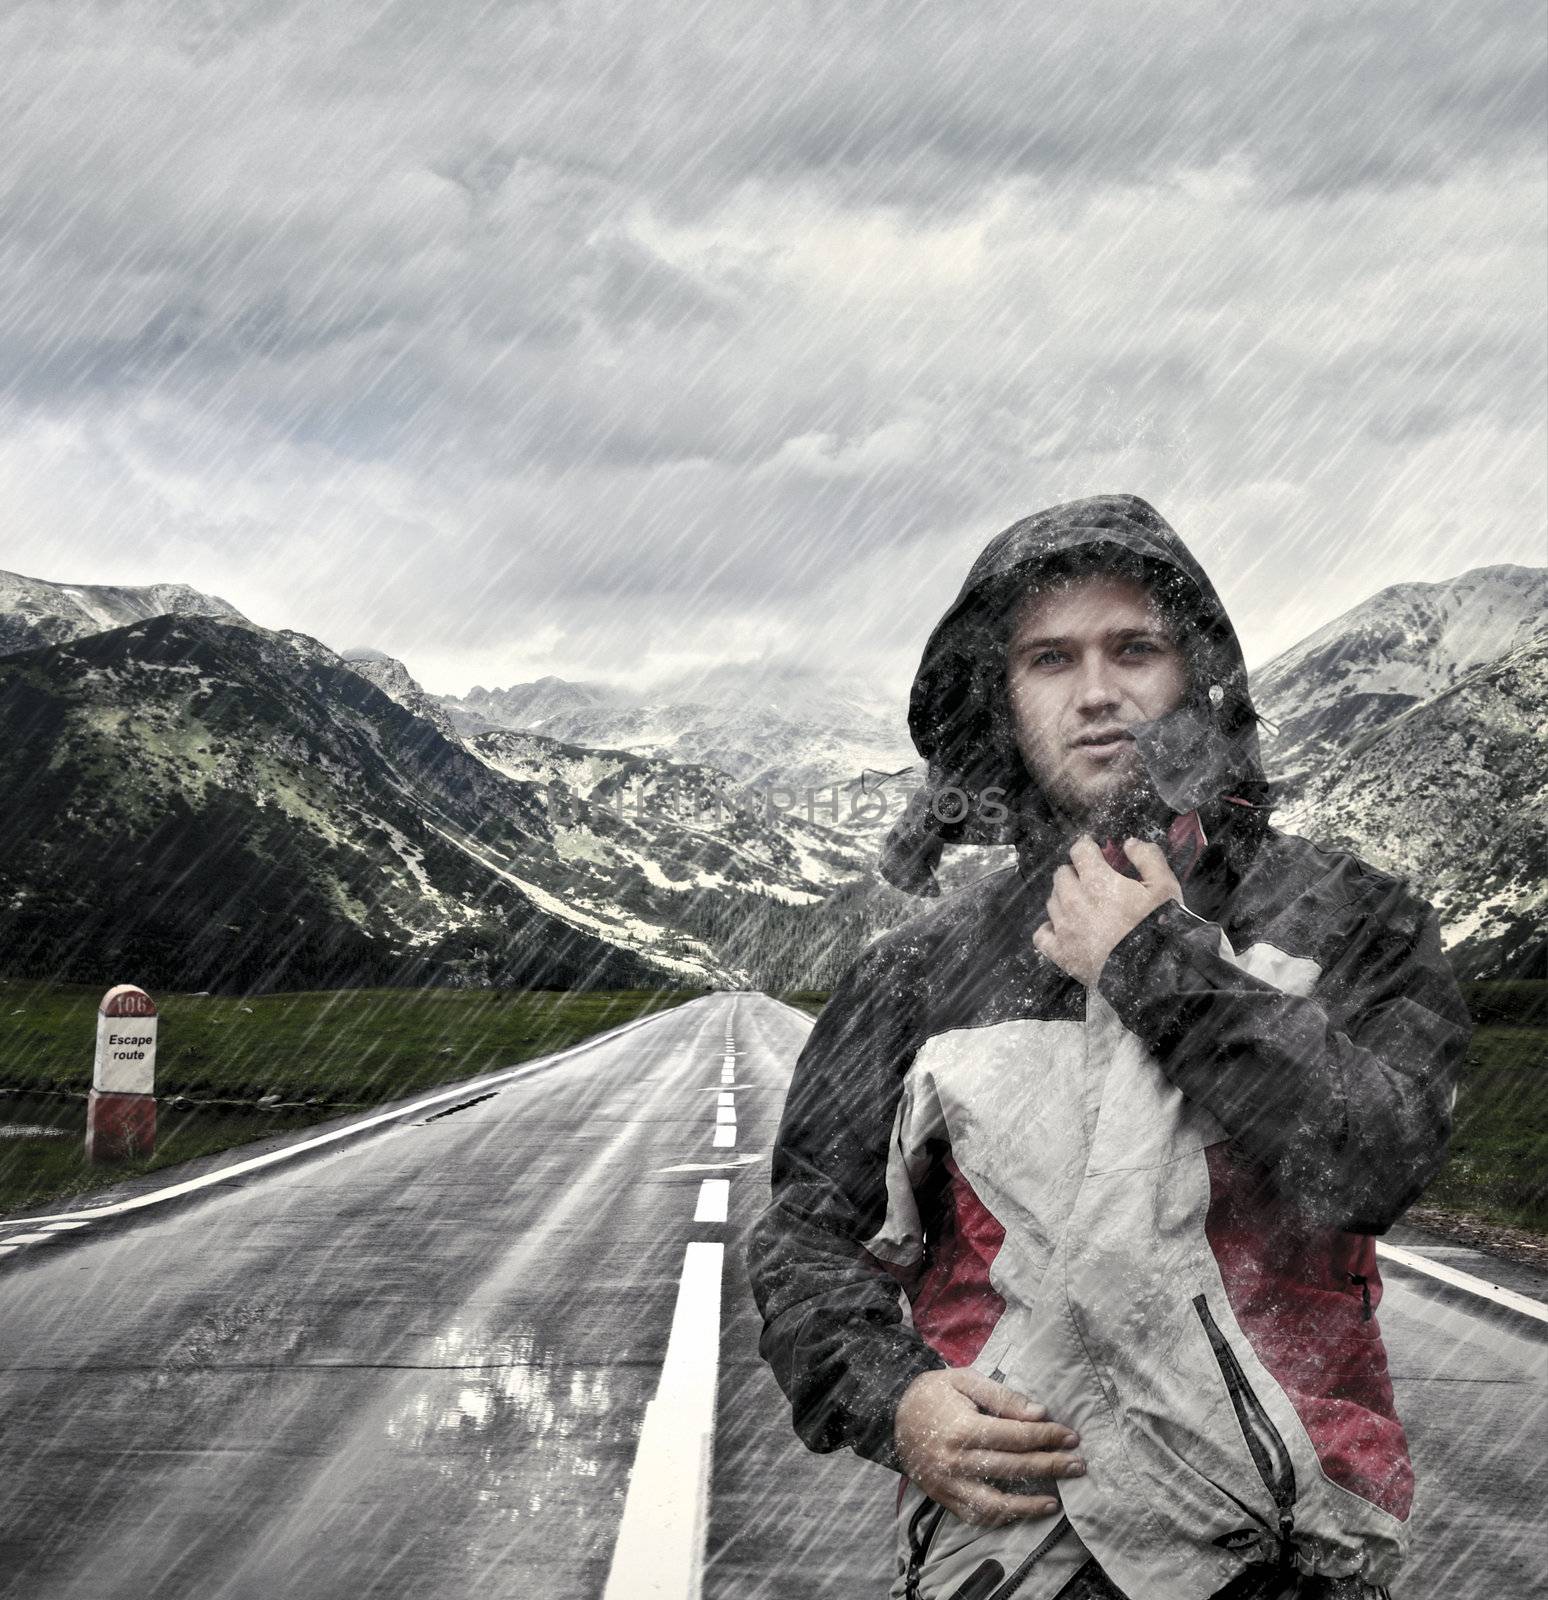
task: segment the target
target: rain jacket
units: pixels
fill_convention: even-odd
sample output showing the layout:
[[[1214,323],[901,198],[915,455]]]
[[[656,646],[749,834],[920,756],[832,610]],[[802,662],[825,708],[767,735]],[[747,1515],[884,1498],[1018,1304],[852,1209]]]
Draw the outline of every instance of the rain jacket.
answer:
[[[1132,1600],[1203,1600],[1257,1562],[1387,1584],[1404,1553],[1413,1479],[1377,1317],[1382,1291],[1373,1242],[1410,1204],[1442,1163],[1470,1021],[1444,956],[1434,911],[1392,875],[1271,828],[1242,653],[1214,589],[1170,526],[1144,501],[1117,495],[1059,506],[1013,525],[988,545],[927,645],[910,700],[910,728],[929,777],[887,842],[882,869],[894,882],[929,895],[944,842],[1014,842],[1017,859],[869,945],[835,988],[799,1055],[772,1156],[772,1201],[751,1232],[747,1263],[764,1325],[759,1348],[791,1402],[795,1431],[814,1452],[845,1447],[902,1473],[892,1423],[902,1391],[924,1370],[970,1366],[1028,1395],[1080,1435],[1087,1476],[1058,1483],[1062,1515],[987,1528],[957,1520],[905,1479],[898,1495],[896,1594],[931,1600],[1045,1594],[1032,1571],[1070,1530]],[[1006,605],[1039,567],[1090,545],[1142,569],[1177,601],[1195,653],[1189,695],[1175,712],[1132,730],[1157,789],[1178,815],[1166,842],[1186,898],[1155,909],[1115,947],[1092,992],[1037,953],[1031,941],[1069,842],[1011,746],[1002,692]],[[930,805],[949,790],[971,805]]]

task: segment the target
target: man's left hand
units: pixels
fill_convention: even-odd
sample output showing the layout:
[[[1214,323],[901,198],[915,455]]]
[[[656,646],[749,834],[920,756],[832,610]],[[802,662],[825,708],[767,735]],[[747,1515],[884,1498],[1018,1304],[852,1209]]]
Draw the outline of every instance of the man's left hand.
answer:
[[[1183,891],[1161,848],[1152,842],[1128,839],[1122,848],[1141,875],[1137,881],[1112,868],[1091,836],[1082,834],[1072,845],[1069,864],[1057,869],[1047,907],[1049,920],[1037,928],[1032,941],[1039,952],[1091,990],[1113,948],[1157,907],[1169,899],[1183,903]]]

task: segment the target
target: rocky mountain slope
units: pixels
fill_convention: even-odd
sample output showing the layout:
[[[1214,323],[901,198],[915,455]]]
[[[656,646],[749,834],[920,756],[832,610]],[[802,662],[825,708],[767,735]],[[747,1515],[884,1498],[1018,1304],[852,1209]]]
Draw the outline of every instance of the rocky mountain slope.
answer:
[[[867,938],[923,908],[874,880],[875,849],[917,779],[917,768],[881,785],[882,802],[860,795],[855,775],[912,766],[901,708],[870,686],[768,663],[732,664],[641,693],[553,678],[448,700],[426,693],[401,662],[369,648],[337,654],[304,634],[259,630],[222,601],[176,584],[117,590],[0,576],[0,804],[0,931],[16,970],[101,974],[102,962],[135,962],[144,980],[197,987],[331,981],[815,983],[832,980]],[[1284,780],[1276,823],[1403,873],[1441,909],[1453,958],[1467,972],[1535,971],[1542,963],[1544,794],[1548,794],[1544,622],[1548,572],[1493,566],[1441,584],[1402,584],[1375,595],[1253,675],[1256,698],[1280,730],[1263,741],[1270,773]],[[946,892],[1007,861],[1007,851],[949,851],[941,875]],[[167,608],[125,628],[115,618]]]
[[[1284,652],[1253,675],[1254,699],[1260,711],[1279,726],[1263,740],[1266,769],[1291,792],[1364,734],[1384,726],[1405,711],[1454,686],[1474,670],[1506,656],[1548,625],[1548,569],[1503,565],[1473,569],[1444,583],[1405,583],[1386,588]]]
[[[315,641],[197,617],[169,616],[0,660],[0,940],[11,972],[99,978],[115,972],[158,986],[226,988],[420,980],[570,986],[735,981],[709,949],[682,929],[679,899],[736,876],[811,901],[858,865],[838,852],[826,861],[819,831],[805,854],[750,827],[741,853],[668,820],[635,821],[581,795],[554,821],[550,783],[575,757],[550,754],[544,778],[532,753],[500,770],[399,705]]]
[[[358,646],[342,652],[340,658],[345,666],[380,689],[398,704],[429,723],[449,741],[459,742],[461,735],[440,698],[427,693],[410,673],[404,663],[378,650]]]
[[[226,601],[177,583],[132,587],[63,584],[0,571],[0,656],[44,645],[62,643],[165,614],[216,617],[235,624],[248,620]]]
[[[1277,826],[1346,849],[1406,878],[1436,906],[1454,965],[1476,975],[1511,973],[1543,977],[1543,942],[1548,912],[1548,634],[1540,634],[1384,722],[1349,739],[1320,771],[1306,780],[1299,799],[1275,818]]]
[[[627,703],[628,697],[606,685],[574,682],[550,675],[527,683],[519,683],[504,689],[475,686],[462,699],[447,699],[448,706],[493,727],[557,733],[546,726],[551,719]]]

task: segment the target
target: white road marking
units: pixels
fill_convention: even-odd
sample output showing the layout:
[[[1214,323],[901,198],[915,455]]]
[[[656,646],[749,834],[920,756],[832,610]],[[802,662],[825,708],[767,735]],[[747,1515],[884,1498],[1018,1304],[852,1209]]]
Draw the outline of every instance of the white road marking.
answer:
[[[12,1246],[18,1246],[52,1241],[57,1236],[53,1233],[48,1231],[39,1231],[39,1232],[7,1236],[6,1243]]]
[[[89,1226],[87,1221],[64,1221],[62,1222],[54,1222],[47,1225],[48,1231],[53,1232],[64,1231]]]
[[[716,1109],[716,1117],[717,1123],[735,1125],[737,1120],[734,1106],[719,1105]]]
[[[735,1106],[735,1101],[734,1094],[726,1091],[720,1092],[717,1104],[720,1106]]]
[[[717,1243],[688,1243],[659,1387],[655,1399],[647,1404],[615,1549],[603,1600],[698,1600],[702,1593],[720,1342],[720,1324],[724,1245]]]
[[[694,1218],[694,1222],[723,1223],[727,1221],[730,1183],[728,1179],[704,1179],[701,1184]]]
[[[736,1140],[736,1127],[732,1125],[717,1125],[714,1131],[713,1146],[717,1148],[723,1148],[734,1147]]]
[[[723,1160],[716,1161],[678,1164],[658,1169],[660,1173],[719,1171],[737,1169],[764,1159],[762,1155],[754,1153],[745,1153]]]
[[[489,1088],[546,1070],[571,1057],[661,1019],[665,1012],[657,1011],[534,1062],[494,1075],[462,1083],[415,1101],[402,1108],[384,1112],[262,1156],[251,1158],[125,1201],[71,1212],[0,1220],[0,1227],[60,1222],[79,1222],[120,1215],[149,1207],[176,1197],[228,1182],[233,1178],[289,1160],[303,1153],[378,1126],[416,1116],[425,1109],[467,1095],[470,1087]]]
[[[1378,1242],[1376,1248],[1378,1255],[1398,1264],[1426,1274],[1448,1284],[1541,1321],[1548,1322],[1548,1306],[1511,1290],[1503,1288],[1439,1262],[1427,1259],[1408,1250]]]

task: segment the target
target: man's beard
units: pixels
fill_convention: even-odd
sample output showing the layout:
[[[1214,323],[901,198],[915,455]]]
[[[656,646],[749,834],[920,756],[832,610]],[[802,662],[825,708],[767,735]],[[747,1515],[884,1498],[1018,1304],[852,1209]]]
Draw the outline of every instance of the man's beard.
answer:
[[[1046,792],[1048,799],[1065,825],[1069,841],[1084,832],[1100,842],[1110,839],[1122,840],[1128,837],[1158,839],[1164,835],[1175,814],[1158,795],[1147,772],[1141,770],[1127,783],[1104,791],[1093,799],[1068,793],[1058,788]]]

